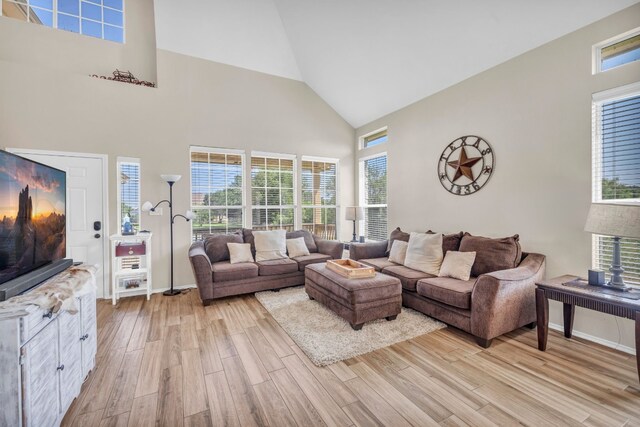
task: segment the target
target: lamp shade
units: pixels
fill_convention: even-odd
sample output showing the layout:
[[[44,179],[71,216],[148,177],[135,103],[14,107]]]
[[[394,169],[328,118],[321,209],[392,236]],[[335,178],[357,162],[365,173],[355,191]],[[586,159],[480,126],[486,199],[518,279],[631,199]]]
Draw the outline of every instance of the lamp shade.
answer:
[[[191,210],[187,210],[185,214],[185,218],[188,220],[191,220],[195,218],[195,214]]]
[[[348,220],[355,221],[364,219],[364,209],[361,207],[346,207],[345,212],[345,219]]]
[[[141,207],[142,211],[146,212],[150,211],[153,207],[153,205],[150,201],[146,201]]]
[[[177,174],[161,174],[161,178],[167,182],[172,182],[174,183],[180,180],[181,179],[181,175]]]
[[[640,238],[640,205],[629,205],[606,203],[593,203],[590,208],[585,226],[585,231],[592,233],[620,237]]]

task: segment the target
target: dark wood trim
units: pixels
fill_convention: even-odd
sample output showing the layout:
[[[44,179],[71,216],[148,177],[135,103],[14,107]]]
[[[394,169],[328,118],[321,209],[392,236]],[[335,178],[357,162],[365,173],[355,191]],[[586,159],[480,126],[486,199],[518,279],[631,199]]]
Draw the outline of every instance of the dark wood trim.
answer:
[[[536,299],[537,326],[538,330],[537,332],[538,338],[538,348],[541,352],[546,350],[548,334],[548,322],[549,318],[548,313],[549,310],[548,305],[548,300],[543,289],[537,288],[535,293]]]

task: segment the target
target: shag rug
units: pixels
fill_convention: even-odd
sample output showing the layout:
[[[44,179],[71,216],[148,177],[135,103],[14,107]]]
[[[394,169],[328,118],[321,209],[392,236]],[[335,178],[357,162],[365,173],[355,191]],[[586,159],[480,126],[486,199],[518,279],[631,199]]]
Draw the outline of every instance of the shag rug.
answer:
[[[411,309],[403,307],[401,312],[395,320],[389,322],[384,319],[365,323],[361,331],[354,331],[349,323],[318,302],[309,299],[303,286],[283,289],[279,292],[267,291],[255,293],[259,301],[316,366],[328,365],[403,341],[444,328],[446,325]]]

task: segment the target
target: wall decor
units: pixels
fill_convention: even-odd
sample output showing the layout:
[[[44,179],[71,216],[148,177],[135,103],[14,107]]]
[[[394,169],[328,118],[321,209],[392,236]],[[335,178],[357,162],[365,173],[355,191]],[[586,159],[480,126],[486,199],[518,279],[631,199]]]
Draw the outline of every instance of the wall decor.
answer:
[[[109,80],[127,83],[142,86],[152,87],[155,88],[157,83],[137,79],[130,71],[121,71],[117,69],[113,73],[112,77],[93,75],[91,77]]]
[[[446,190],[455,195],[467,195],[475,193],[487,183],[495,167],[495,158],[493,150],[487,141],[479,136],[467,135],[454,140],[443,150],[438,163],[438,174],[440,182]]]

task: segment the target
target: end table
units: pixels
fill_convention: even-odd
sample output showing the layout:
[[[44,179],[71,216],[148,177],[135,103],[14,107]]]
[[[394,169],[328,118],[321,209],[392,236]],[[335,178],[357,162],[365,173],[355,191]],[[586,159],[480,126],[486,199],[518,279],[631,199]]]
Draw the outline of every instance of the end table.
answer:
[[[538,349],[545,352],[547,343],[549,314],[548,299],[563,302],[564,334],[566,338],[571,338],[575,308],[577,306],[617,316],[635,320],[636,356],[638,373],[640,381],[640,300],[626,298],[613,294],[600,292],[601,287],[594,286],[576,287],[563,285],[579,278],[576,276],[564,275],[536,284],[536,301],[538,336]]]

